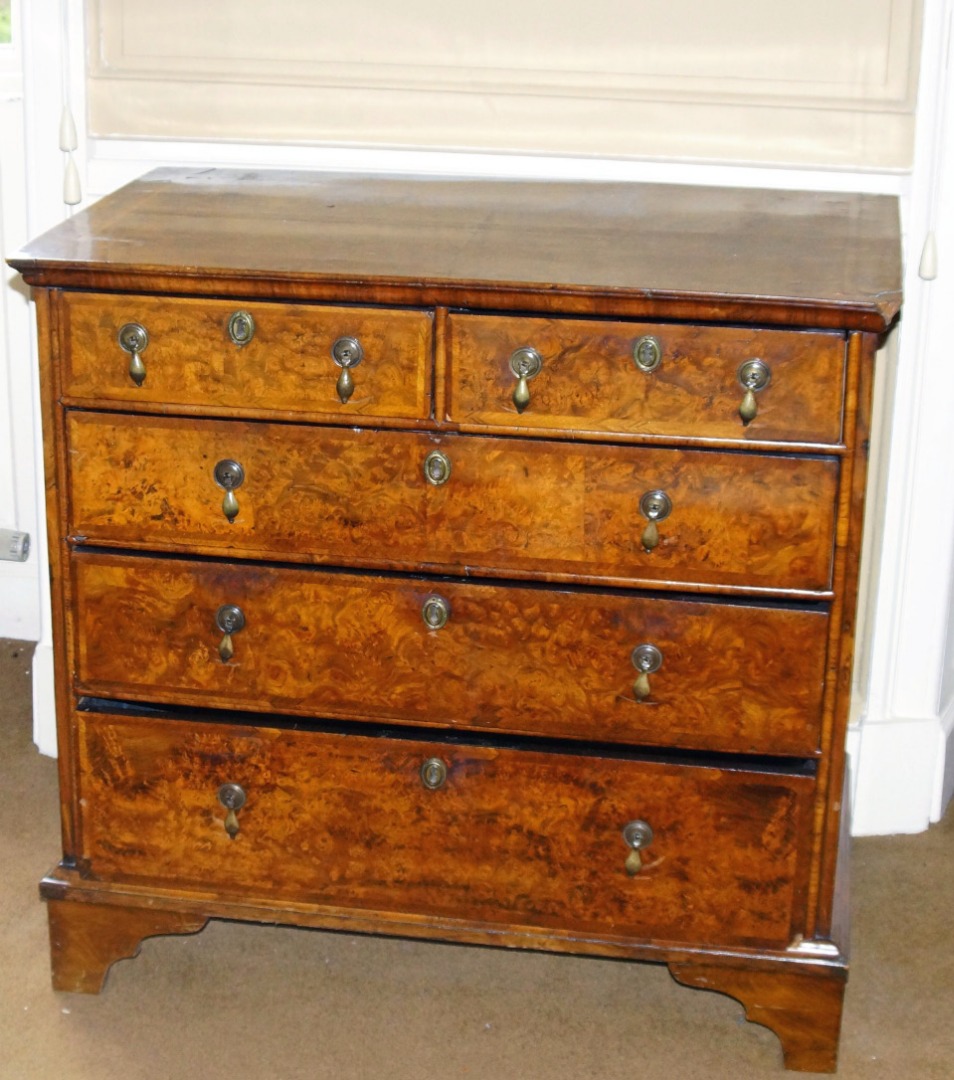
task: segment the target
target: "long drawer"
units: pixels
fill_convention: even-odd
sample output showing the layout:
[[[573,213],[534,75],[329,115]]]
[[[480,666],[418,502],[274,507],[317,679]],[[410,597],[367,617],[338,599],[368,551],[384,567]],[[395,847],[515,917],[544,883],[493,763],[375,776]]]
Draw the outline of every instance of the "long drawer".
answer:
[[[785,947],[804,918],[808,836],[814,779],[806,774],[696,766],[469,745],[79,713],[77,727],[83,864],[89,877],[284,901],[596,934],[689,945]]]
[[[818,752],[828,617],[824,611],[607,593],[388,577],[317,570],[82,553],[72,559],[78,634],[74,667],[77,691],[97,696],[355,719],[700,749],[808,756]],[[239,608],[241,627],[226,638],[231,607]]]
[[[421,419],[430,415],[432,316],[424,311],[139,296],[63,293],[59,302],[65,342],[63,389],[66,398],[115,402],[126,406],[173,405],[206,412],[287,413],[348,420],[351,416]],[[332,356],[336,341],[356,340],[360,351],[359,362],[349,368],[353,390],[344,402],[336,389],[343,369]],[[134,352],[141,366],[137,379],[129,374]],[[123,327],[137,327],[146,337],[130,337]],[[353,350],[346,363],[359,357]]]
[[[448,319],[448,418],[460,424],[632,435],[684,436],[714,439],[782,441],[833,444],[841,439],[844,386],[845,343],[842,334],[755,328],[454,314]],[[528,402],[519,414],[513,399],[522,365],[538,363],[528,357],[528,348],[539,358],[539,370],[526,380]],[[751,379],[754,414],[746,422],[740,413]]]
[[[714,586],[824,593],[830,588],[838,464],[837,458],[681,450],[452,435],[213,421],[198,423],[171,418],[72,412],[67,419],[71,532],[96,543],[456,573],[685,586]]]

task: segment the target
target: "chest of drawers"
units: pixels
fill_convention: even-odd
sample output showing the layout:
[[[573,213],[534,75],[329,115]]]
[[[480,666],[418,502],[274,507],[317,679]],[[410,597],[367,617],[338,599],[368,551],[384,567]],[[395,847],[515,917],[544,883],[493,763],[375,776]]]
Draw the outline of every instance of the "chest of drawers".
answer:
[[[844,758],[874,353],[900,306],[897,207],[887,198],[623,185],[509,183],[160,170],[79,214],[11,260],[35,290],[41,343],[64,857],[40,887],[50,913],[54,986],[97,992],[110,965],[152,935],[194,931],[218,917],[660,961],[683,983],[729,992],[779,1035],[789,1068],[834,1069],[846,972]]]

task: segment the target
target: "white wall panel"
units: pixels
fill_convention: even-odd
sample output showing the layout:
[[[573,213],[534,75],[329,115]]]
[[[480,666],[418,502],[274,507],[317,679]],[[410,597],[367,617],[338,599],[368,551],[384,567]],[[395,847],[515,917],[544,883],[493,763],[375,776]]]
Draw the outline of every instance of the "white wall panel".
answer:
[[[0,637],[36,640],[40,633],[40,569],[44,559],[36,547],[39,509],[34,414],[36,379],[32,353],[32,320],[27,291],[16,273],[0,261],[0,527],[29,532],[34,548],[26,563],[0,561]],[[17,45],[0,45],[0,257],[17,249],[26,239],[26,178],[24,172],[23,92],[20,55]]]
[[[93,0],[89,5],[89,122],[93,136],[226,139],[804,164],[834,167],[907,168],[911,163],[921,0],[803,0],[799,4],[746,0],[595,0],[585,5],[536,0],[409,0],[399,5],[379,0],[325,0],[320,4],[242,0],[200,6],[189,0]]]

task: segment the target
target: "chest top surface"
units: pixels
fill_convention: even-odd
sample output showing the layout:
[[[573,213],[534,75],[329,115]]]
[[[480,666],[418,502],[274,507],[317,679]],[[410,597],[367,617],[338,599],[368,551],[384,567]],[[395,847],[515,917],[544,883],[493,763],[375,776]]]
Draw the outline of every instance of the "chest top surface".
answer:
[[[624,183],[515,181],[378,177],[297,172],[162,168],[148,174],[48,232],[10,260],[31,284],[173,292],[231,291],[252,296],[294,295],[304,299],[333,299],[362,286],[377,286],[382,303],[455,304],[475,295],[493,298],[501,308],[720,319],[884,331],[901,304],[898,205],[893,197]]]

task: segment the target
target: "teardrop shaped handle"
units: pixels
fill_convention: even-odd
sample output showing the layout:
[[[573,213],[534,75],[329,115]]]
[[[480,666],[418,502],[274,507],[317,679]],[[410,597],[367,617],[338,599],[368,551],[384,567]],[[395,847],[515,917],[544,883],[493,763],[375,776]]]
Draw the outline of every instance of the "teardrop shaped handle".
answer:
[[[233,636],[242,630],[246,624],[244,612],[237,605],[222,605],[216,613],[215,622],[217,627],[224,635],[218,647],[219,654],[223,663],[227,663],[233,656],[235,650]]]
[[[642,701],[649,697],[651,691],[649,676],[661,668],[663,661],[663,653],[653,644],[642,644],[633,649],[631,656],[631,661],[638,674],[633,686],[633,692],[637,701]]]
[[[342,404],[347,404],[350,399],[353,395],[355,387],[353,378],[348,368],[344,368],[340,373],[336,382],[336,392]]]
[[[219,802],[227,811],[224,823],[224,827],[230,839],[234,840],[239,831],[239,824],[237,813],[246,803],[246,794],[243,788],[235,783],[225,783],[219,789],[217,795]]]
[[[336,340],[332,346],[331,353],[335,364],[342,369],[336,381],[336,392],[342,404],[347,404],[354,392],[355,386],[351,370],[359,365],[364,357],[363,347],[358,339],[353,337],[341,337]]]
[[[216,484],[226,492],[222,504],[222,510],[231,525],[239,512],[239,505],[234,492],[243,484],[245,477],[244,470],[240,463],[231,459],[223,459],[216,464],[213,471],[213,476]]]
[[[148,345],[149,339],[145,327],[138,323],[126,323],[120,329],[118,335],[118,342],[121,348],[130,355],[128,372],[130,378],[137,387],[141,387],[146,377],[146,369],[141,355]]]
[[[744,424],[748,425],[757,416],[758,408],[755,394],[767,386],[771,378],[771,371],[768,365],[759,359],[750,359],[741,364],[737,373],[738,381],[744,391],[743,399],[739,407],[739,414]]]
[[[654,838],[654,833],[649,823],[641,819],[636,819],[626,824],[622,831],[624,843],[631,849],[624,864],[627,874],[634,876],[639,873],[642,868],[642,858],[640,853],[651,844]]]
[[[660,537],[657,523],[667,518],[672,510],[672,501],[665,491],[659,490],[654,490],[644,493],[639,502],[639,511],[647,520],[647,524],[642,534],[641,541],[643,548],[647,553],[651,552],[658,546]]]
[[[542,357],[535,349],[525,346],[514,351],[509,360],[509,365],[511,372],[518,381],[512,396],[513,403],[518,413],[522,413],[530,403],[530,394],[528,381],[536,377],[542,368]]]

